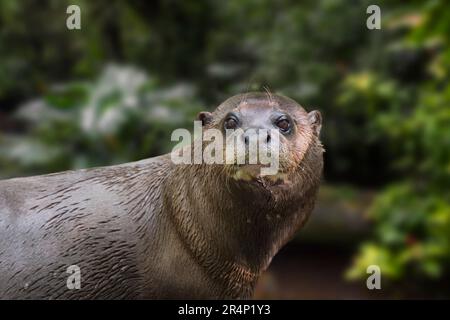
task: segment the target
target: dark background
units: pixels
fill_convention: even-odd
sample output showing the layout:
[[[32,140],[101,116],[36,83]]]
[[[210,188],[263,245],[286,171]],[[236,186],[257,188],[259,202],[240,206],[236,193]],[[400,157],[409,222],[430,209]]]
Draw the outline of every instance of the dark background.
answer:
[[[2,0],[0,4],[0,177],[4,178],[126,162],[162,154],[171,150],[170,134],[177,127],[191,128],[195,114],[202,109],[211,110],[229,96],[242,92],[267,90],[286,95],[296,100],[308,110],[319,109],[323,115],[322,139],[326,149],[324,182],[315,212],[306,227],[291,244],[280,252],[258,286],[256,298],[450,298],[449,264],[450,254],[450,47],[450,4],[445,1],[287,1],[248,0],[212,1],[60,1]],[[380,265],[382,275],[382,289],[375,292],[366,288],[366,267],[372,264]],[[381,6],[382,30],[368,30],[366,9],[371,3]],[[77,3],[81,9],[81,30],[66,29],[66,7]]]

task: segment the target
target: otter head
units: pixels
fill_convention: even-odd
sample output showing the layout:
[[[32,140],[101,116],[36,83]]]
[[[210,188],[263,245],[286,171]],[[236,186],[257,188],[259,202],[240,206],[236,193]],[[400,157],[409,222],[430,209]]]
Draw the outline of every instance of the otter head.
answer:
[[[225,143],[223,151],[226,157],[230,156],[230,150],[233,150],[232,161],[224,161],[224,171],[228,177],[242,184],[258,185],[266,188],[288,187],[310,170],[303,162],[308,152],[312,149],[321,155],[322,149],[319,139],[322,119],[319,111],[306,112],[301,106],[291,99],[278,95],[262,93],[249,93],[238,95],[230,98],[224,102],[213,112],[199,112],[198,117],[204,129],[214,129],[222,131]],[[244,146],[244,156],[239,159],[239,146]],[[228,149],[230,142],[236,143],[233,147]]]

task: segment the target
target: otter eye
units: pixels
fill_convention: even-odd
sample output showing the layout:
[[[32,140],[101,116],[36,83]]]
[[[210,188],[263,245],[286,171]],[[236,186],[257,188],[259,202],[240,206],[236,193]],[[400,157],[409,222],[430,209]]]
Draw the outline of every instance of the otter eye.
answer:
[[[282,117],[276,121],[276,126],[283,132],[288,132],[290,130],[291,126],[290,121],[286,118]]]
[[[234,117],[229,117],[225,122],[224,126],[226,130],[227,129],[234,129],[238,127],[238,120]]]

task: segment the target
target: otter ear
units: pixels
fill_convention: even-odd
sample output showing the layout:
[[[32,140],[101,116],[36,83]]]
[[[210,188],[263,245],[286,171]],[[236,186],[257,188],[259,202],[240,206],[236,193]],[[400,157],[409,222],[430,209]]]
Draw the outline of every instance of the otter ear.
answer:
[[[321,130],[322,122],[322,117],[320,112],[316,110],[315,110],[308,113],[308,120],[316,136],[319,136]]]
[[[204,126],[211,123],[213,119],[213,117],[212,113],[204,111],[200,112],[199,112],[197,116],[197,120],[201,121],[202,122],[202,126]]]

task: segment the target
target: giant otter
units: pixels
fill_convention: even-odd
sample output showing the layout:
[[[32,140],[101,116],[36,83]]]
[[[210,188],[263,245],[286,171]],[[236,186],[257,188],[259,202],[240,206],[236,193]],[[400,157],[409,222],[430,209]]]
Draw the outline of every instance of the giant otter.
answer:
[[[319,111],[307,112],[293,100],[283,96],[259,93],[248,93],[229,98],[212,113],[202,112],[198,116],[205,128],[278,128],[281,133],[280,173],[275,180],[268,176],[259,176],[250,169],[244,176],[236,173],[246,171],[247,166],[194,164],[175,165],[167,155],[120,165],[0,181],[0,299],[111,299],[132,298],[136,299],[157,298],[250,298],[259,275],[267,268],[272,258],[287,241],[304,225],[312,211],[322,172],[323,150],[319,137],[321,118]],[[71,264],[78,266],[81,273],[81,289],[68,289],[66,281],[70,275],[66,271]]]

